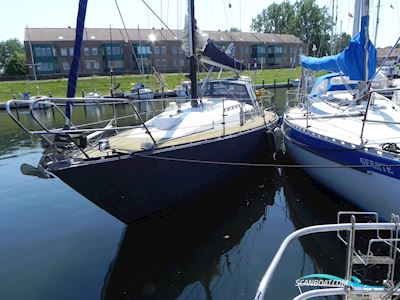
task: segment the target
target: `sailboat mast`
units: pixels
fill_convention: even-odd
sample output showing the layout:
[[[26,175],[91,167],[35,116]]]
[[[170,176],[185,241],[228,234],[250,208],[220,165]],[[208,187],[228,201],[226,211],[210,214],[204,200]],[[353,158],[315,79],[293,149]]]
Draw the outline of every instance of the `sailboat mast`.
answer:
[[[362,1],[364,0],[355,0],[354,18],[353,21],[353,32],[352,36],[355,37],[353,36],[357,35],[360,30],[360,25]]]
[[[364,51],[365,55],[364,60],[364,82],[362,86],[362,92],[361,96],[367,95],[369,87],[368,83],[369,67],[368,69],[369,57],[368,47],[369,41],[369,29],[368,31],[369,23],[369,0],[363,0],[363,5],[361,11],[362,18],[361,19],[361,28],[365,27],[365,38]],[[370,106],[371,101],[371,97],[368,97],[367,104],[362,124],[360,139],[363,144],[364,140],[363,136],[368,113]]]
[[[188,4],[189,26],[189,34],[190,56],[190,70],[191,88],[192,106],[195,107],[198,105],[197,98],[198,97],[197,92],[197,72],[196,49],[196,28],[194,14],[194,0],[188,0]]]
[[[378,27],[380,19],[379,18],[381,4],[381,0],[378,1],[377,10],[377,17],[376,21],[375,32],[374,44],[376,47],[377,41],[377,39]]]
[[[366,85],[368,81],[368,72],[369,74],[368,66],[369,54],[368,50],[369,38],[369,0],[363,0],[362,12],[361,25],[365,27],[365,40],[364,49],[365,53],[364,64],[364,68],[365,73],[364,74],[364,79]]]

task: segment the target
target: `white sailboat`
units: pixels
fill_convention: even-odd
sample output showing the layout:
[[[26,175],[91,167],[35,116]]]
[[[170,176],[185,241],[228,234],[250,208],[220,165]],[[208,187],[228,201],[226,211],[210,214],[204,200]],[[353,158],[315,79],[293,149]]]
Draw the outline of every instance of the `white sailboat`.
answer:
[[[389,220],[392,213],[400,213],[400,202],[397,198],[400,192],[400,107],[384,96],[388,90],[372,89],[372,80],[375,74],[376,52],[368,37],[368,14],[369,0],[363,0],[363,9],[358,8],[362,16],[360,33],[355,36],[345,50],[338,55],[319,59],[302,57],[302,65],[309,69],[335,71],[341,70],[341,76],[333,76],[340,82],[345,75],[350,81],[342,80],[341,85],[346,89],[327,92],[306,94],[296,93],[294,102],[288,101],[288,106],[284,115],[283,128],[286,149],[290,155],[310,176],[357,206],[365,210],[378,212],[382,218]]]

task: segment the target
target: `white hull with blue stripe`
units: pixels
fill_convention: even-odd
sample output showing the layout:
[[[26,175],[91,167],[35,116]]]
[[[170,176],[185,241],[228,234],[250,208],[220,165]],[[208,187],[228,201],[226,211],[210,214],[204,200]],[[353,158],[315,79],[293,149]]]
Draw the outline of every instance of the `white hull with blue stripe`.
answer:
[[[377,212],[386,219],[390,219],[391,213],[400,213],[400,149],[396,149],[396,145],[400,145],[400,107],[388,99],[376,93],[372,93],[366,121],[364,122],[364,115],[367,105],[367,101],[362,101],[352,106],[342,106],[319,100],[308,104],[308,110],[306,105],[293,107],[285,112],[283,123],[283,130],[285,138],[285,145],[291,157],[300,165],[315,166],[315,168],[304,167],[305,171],[316,180],[362,209]],[[364,129],[362,136],[361,135],[364,123]]]
[[[370,168],[366,169],[347,168],[348,163],[334,161],[333,159],[329,159],[322,154],[318,154],[311,150],[312,145],[302,145],[298,143],[290,137],[290,131],[294,130],[286,119],[284,124],[285,140],[285,144],[287,151],[296,163],[309,166],[323,166],[323,168],[315,168],[305,167],[304,171],[310,176],[321,184],[363,210],[377,211],[382,218],[386,220],[390,220],[391,213],[400,213],[400,184],[399,179],[383,174],[377,172]],[[359,160],[365,156],[365,151],[356,151]],[[324,137],[323,140],[329,144],[329,138]],[[378,161],[378,158],[372,158],[368,161]],[[396,170],[392,166],[390,170]],[[394,164],[399,162],[393,161]]]

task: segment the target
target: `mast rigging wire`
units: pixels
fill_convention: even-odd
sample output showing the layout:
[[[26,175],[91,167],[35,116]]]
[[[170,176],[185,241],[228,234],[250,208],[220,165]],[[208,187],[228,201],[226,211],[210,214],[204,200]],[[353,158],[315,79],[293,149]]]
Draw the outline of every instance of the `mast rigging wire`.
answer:
[[[159,17],[149,5],[143,0],[141,0],[145,5],[156,17],[170,32],[177,40],[181,41],[181,38],[176,35],[163,20]]]
[[[132,44],[130,41],[128,32],[122,15],[118,4],[117,0],[115,0],[115,3],[119,14],[126,34],[127,38],[128,41],[132,52],[136,63],[140,72],[140,73],[143,77],[144,74],[144,70],[141,67],[140,65],[137,57]]]

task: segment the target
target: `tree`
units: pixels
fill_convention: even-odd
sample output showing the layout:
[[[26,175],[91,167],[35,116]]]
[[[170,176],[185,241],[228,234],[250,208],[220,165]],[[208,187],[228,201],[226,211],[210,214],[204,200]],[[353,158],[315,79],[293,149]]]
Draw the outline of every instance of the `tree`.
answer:
[[[332,41],[335,45],[335,53],[338,53],[342,51],[349,45],[351,38],[352,37],[348,34],[344,32],[338,35],[335,35],[334,40]]]
[[[260,32],[282,34],[293,34],[309,45],[310,54],[314,45],[316,45],[319,54],[325,54],[330,52],[329,41],[329,29],[331,28],[332,20],[328,13],[328,10],[325,6],[321,8],[315,2],[315,0],[297,0],[293,5],[287,0],[279,4],[274,3],[270,5],[259,14],[252,20],[251,29]]]
[[[295,35],[305,42],[309,44],[310,50],[314,43],[317,47],[319,55],[326,55],[326,53],[330,53],[329,40],[329,31],[331,27],[332,20],[328,13],[328,10],[325,6],[321,8],[316,4],[314,0],[297,0],[294,5],[296,13],[296,28]]]
[[[4,74],[8,76],[23,75],[24,75],[28,74],[28,68],[27,68],[25,55],[22,53],[14,52],[10,54],[5,61],[4,66]]]
[[[26,65],[26,61],[23,44],[17,39],[8,39],[10,40],[0,42],[0,69],[4,70],[4,75],[24,75],[28,73],[28,70]]]
[[[0,68],[3,68],[7,58],[13,53],[24,53],[24,48],[22,43],[17,39],[8,39],[10,40],[0,42]]]
[[[279,4],[274,3],[270,5],[265,9],[254,19],[252,19],[251,29],[260,32],[269,33],[284,34],[293,33],[296,25],[295,22],[295,11],[293,5],[291,5],[289,1],[286,0]]]

